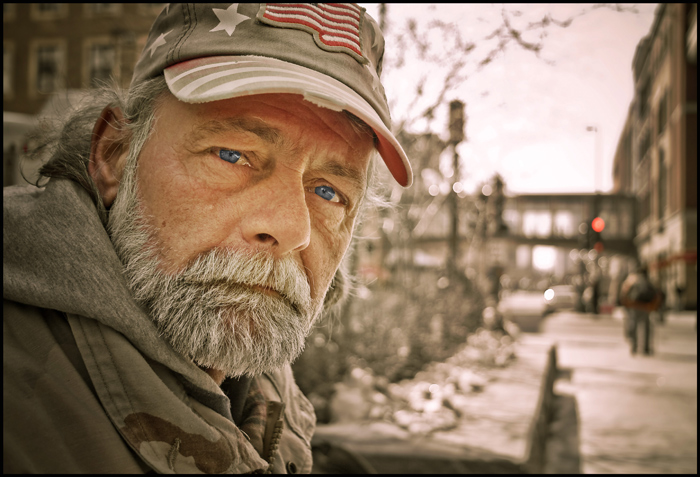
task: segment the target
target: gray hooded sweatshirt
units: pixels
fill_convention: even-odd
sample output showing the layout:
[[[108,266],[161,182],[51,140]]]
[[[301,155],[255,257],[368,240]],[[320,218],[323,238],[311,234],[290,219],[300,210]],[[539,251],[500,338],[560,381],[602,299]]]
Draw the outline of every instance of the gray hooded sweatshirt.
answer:
[[[44,189],[16,186],[4,189],[3,212],[3,471],[7,473],[186,473],[311,472],[311,438],[316,424],[313,408],[294,382],[290,366],[253,379],[243,397],[220,387],[191,361],[174,351],[161,337],[145,311],[134,301],[123,276],[123,269],[91,198],[76,182],[52,178]],[[240,401],[239,420],[232,417],[232,400]]]

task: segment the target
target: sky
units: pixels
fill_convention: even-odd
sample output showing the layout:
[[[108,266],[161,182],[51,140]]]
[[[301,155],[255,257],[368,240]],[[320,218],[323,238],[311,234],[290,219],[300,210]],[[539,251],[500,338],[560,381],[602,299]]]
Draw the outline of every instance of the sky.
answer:
[[[565,28],[550,24],[546,30],[537,29],[527,32],[523,38],[528,42],[542,41],[543,47],[538,56],[513,44],[488,65],[477,71],[477,65],[496,44],[485,39],[501,22],[502,4],[387,4],[386,45],[382,78],[395,125],[405,119],[407,131],[422,132],[428,129],[447,140],[447,106],[437,109],[433,121],[420,119],[420,112],[435,99],[444,81],[448,66],[458,59],[450,37],[427,25],[436,20],[454,25],[464,39],[473,42],[477,47],[465,58],[465,79],[445,95],[445,105],[455,98],[466,104],[466,140],[457,147],[461,162],[460,178],[466,192],[473,192],[497,172],[504,178],[507,193],[562,193],[609,192],[612,187],[612,160],[633,94],[632,59],[638,42],[649,32],[656,4],[635,4],[638,13],[614,11],[610,8],[589,9],[592,4],[563,5],[559,4],[505,5],[510,21],[517,27],[540,20],[548,13],[555,19],[562,20],[588,9]],[[416,20],[418,36],[429,43],[428,52],[443,61],[421,61],[414,44],[406,39],[407,26],[410,19]],[[443,174],[451,176],[451,151],[445,151],[441,167]],[[361,4],[374,19],[379,20],[379,4]],[[424,80],[423,96],[416,95],[416,86]],[[596,166],[599,174],[596,187]]]

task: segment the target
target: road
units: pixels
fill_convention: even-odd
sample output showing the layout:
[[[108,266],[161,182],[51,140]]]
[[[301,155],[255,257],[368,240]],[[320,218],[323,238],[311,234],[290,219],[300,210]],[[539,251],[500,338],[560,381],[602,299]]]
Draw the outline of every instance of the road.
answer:
[[[665,324],[655,324],[654,356],[631,356],[628,345],[623,337],[620,310],[612,315],[597,315],[563,312],[548,316],[540,323],[539,332],[523,334],[525,339],[542,339],[556,341],[560,377],[555,384],[555,393],[559,395],[559,415],[551,427],[552,437],[549,451],[553,458],[547,473],[572,473],[578,471],[586,473],[697,473],[697,349],[696,314],[675,314],[668,317]]]

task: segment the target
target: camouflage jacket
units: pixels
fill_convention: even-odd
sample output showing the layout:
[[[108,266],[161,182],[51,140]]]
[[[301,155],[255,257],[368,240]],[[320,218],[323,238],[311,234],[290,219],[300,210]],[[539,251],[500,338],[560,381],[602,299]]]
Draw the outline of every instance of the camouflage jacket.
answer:
[[[206,373],[177,353],[161,339],[151,321],[131,297],[121,272],[121,266],[90,197],[75,183],[65,180],[51,180],[45,189],[14,187],[4,189],[3,219],[3,471],[9,473],[266,473],[311,472],[310,440],[315,427],[313,408],[296,385],[290,367],[253,379],[243,409],[243,419],[238,427],[231,417],[230,400]]]

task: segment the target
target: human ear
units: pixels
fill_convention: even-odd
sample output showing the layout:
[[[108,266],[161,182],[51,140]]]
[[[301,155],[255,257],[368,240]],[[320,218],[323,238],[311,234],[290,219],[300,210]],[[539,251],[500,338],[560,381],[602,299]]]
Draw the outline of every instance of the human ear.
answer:
[[[93,128],[91,143],[90,159],[88,165],[88,172],[96,185],[105,207],[109,208],[116,198],[128,148],[124,141],[124,135],[123,131],[124,119],[121,109],[108,106],[102,111]]]

